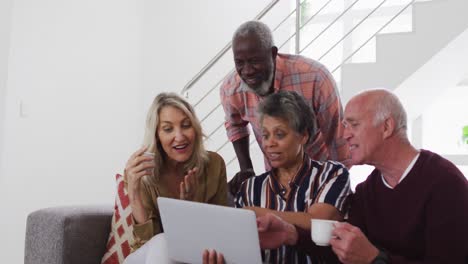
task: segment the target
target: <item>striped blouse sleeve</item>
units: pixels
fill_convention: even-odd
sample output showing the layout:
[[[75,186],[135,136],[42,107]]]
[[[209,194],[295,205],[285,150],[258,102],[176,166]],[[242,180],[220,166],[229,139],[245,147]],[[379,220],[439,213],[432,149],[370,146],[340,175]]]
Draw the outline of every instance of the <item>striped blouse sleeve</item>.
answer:
[[[352,193],[350,186],[349,171],[340,163],[330,161],[323,163],[324,167],[320,175],[317,175],[316,178],[318,186],[318,190],[317,195],[309,205],[310,207],[312,203],[327,203],[337,208],[341,213],[346,214],[348,210],[349,204],[349,199]]]
[[[237,193],[234,201],[236,209],[237,208],[244,208],[242,207],[246,206],[244,200],[246,193],[246,182],[248,181],[244,181],[241,185],[241,186],[238,192]]]

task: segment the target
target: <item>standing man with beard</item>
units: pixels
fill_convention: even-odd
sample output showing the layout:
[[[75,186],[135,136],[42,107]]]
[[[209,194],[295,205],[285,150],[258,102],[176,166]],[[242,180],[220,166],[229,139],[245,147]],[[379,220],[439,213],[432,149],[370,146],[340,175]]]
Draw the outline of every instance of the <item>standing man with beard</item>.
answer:
[[[342,138],[341,122],[343,117],[343,112],[336,84],[330,72],[321,63],[302,56],[278,53],[278,48],[274,45],[271,30],[264,23],[257,21],[248,21],[240,26],[235,32],[232,39],[232,46],[236,71],[225,79],[220,90],[221,101],[225,112],[225,126],[228,138],[233,144],[240,166],[240,170],[229,183],[231,193],[235,195],[242,181],[255,175],[249,151],[249,131],[246,125],[250,123],[260,147],[262,140],[261,128],[256,113],[257,104],[266,96],[281,90],[295,91],[304,97],[315,113],[317,119],[311,119],[310,122],[316,122],[318,129],[311,142],[307,147],[306,152],[312,159],[320,161],[331,160],[343,162],[348,158],[348,149],[345,142]],[[268,171],[270,166],[265,158],[265,166]]]

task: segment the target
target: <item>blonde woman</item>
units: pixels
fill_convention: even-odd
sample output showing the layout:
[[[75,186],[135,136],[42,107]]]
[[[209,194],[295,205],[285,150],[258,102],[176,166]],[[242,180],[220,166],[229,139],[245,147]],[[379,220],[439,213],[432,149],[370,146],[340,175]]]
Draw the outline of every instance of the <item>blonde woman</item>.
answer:
[[[213,152],[206,151],[203,145],[203,135],[201,125],[195,114],[193,107],[181,97],[173,93],[161,93],[154,100],[148,112],[143,147],[132,154],[126,165],[124,176],[128,190],[133,217],[134,239],[132,246],[134,253],[129,256],[126,263],[146,262],[148,253],[155,250],[147,250],[153,246],[149,245],[141,247],[155,236],[163,232],[156,200],[157,197],[167,197],[220,205],[227,205],[227,184],[225,163],[219,155]],[[160,241],[153,244],[160,245]]]

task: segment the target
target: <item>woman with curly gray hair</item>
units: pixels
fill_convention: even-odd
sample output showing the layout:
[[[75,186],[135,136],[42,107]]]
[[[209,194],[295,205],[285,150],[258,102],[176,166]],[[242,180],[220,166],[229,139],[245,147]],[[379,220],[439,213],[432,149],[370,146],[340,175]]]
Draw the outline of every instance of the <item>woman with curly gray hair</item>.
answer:
[[[253,210],[258,217],[269,214],[273,214],[294,225],[310,232],[312,218],[342,220],[347,212],[348,208],[348,198],[351,194],[349,174],[345,166],[338,162],[331,161],[323,162],[312,160],[305,152],[306,145],[314,140],[310,135],[315,135],[316,123],[309,120],[315,120],[314,113],[304,98],[295,92],[287,91],[280,91],[267,97],[259,106],[258,111],[262,132],[264,153],[273,169],[244,181],[236,198],[236,206]],[[269,240],[259,228],[261,245],[264,250],[263,254],[267,263],[321,263],[333,253],[323,254],[322,249],[318,249],[315,255],[310,255],[300,250],[296,246],[297,241],[283,241],[282,246],[274,248],[268,245]],[[259,224],[263,224],[261,218]]]

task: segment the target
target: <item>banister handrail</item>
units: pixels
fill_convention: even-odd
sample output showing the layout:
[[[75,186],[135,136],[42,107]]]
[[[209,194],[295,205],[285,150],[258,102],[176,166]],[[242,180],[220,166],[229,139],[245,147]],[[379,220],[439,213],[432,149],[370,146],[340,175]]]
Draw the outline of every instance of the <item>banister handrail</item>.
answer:
[[[200,98],[197,102],[193,103],[193,106],[196,107],[216,88],[220,85],[222,81],[234,71],[233,68],[229,73],[225,75]],[[327,7],[332,0],[328,0],[323,6],[299,27],[299,31],[307,24],[318,15],[321,11]],[[275,32],[292,14],[297,13],[297,6],[296,9],[292,10],[283,20],[278,23],[276,27],[271,32]],[[194,81],[191,84],[190,82],[185,86],[189,89],[185,89],[181,92],[182,94],[188,91],[194,83],[200,79],[202,75],[206,73],[209,69],[208,67],[197,79],[193,78]],[[286,45],[288,41],[296,35],[297,29],[290,37],[279,46],[279,50],[285,45]],[[207,114],[202,120],[202,123],[208,116]],[[219,58],[215,62],[213,58],[210,62],[215,63]],[[305,2],[307,0],[303,0],[301,4]],[[219,107],[219,103],[215,108]],[[201,73],[202,71],[198,72]]]
[[[299,53],[301,53],[306,49],[317,39],[326,31],[333,25],[343,16],[360,0],[356,0],[349,6],[336,18],[324,29],[311,41],[303,48],[301,49]]]
[[[332,0],[328,0],[318,11],[307,20],[300,26],[298,30],[297,30],[284,41],[278,48],[279,50],[291,40],[297,33],[297,31],[299,31],[313,19],[324,9],[325,9]],[[289,16],[296,11],[295,9]]]
[[[227,167],[233,162],[237,159],[237,156],[235,156],[232,158],[227,162],[226,163],[226,167]],[[249,142],[249,147],[253,145],[256,141],[254,138],[253,140]],[[218,151],[223,147],[225,146],[225,143],[222,147],[218,148]],[[227,144],[229,141],[226,142],[226,143]]]
[[[296,32],[299,28],[300,30],[301,22],[301,6],[300,8],[301,3],[300,0],[296,0],[296,7],[295,11],[296,15],[295,24]],[[295,53],[298,54],[300,49],[300,34],[294,34],[295,36]]]
[[[205,93],[206,94],[195,103],[194,102],[193,106],[196,107],[216,88],[222,83],[225,78],[234,72],[234,69],[232,69],[229,73],[223,76],[216,84],[211,87],[209,91]],[[206,119],[206,116],[202,119],[202,120]]]
[[[226,77],[233,73],[235,69],[233,69],[225,75],[202,96],[197,102],[193,103],[193,106],[196,107],[215,89],[217,88]],[[189,82],[184,88],[181,93],[183,94],[187,92],[211,67],[211,66],[204,71],[203,69],[199,72],[200,76],[195,76],[192,83]],[[293,14],[296,13],[297,8],[289,13],[283,20],[278,23],[276,27],[271,31],[274,32]],[[300,30],[307,23],[322,11],[332,0],[328,0],[328,2],[323,5],[312,17],[307,20],[305,24],[300,27]],[[282,48],[290,39],[296,35],[296,33],[294,33],[278,48]],[[216,55],[208,64],[212,63],[214,64],[221,58],[217,58],[215,61]],[[202,122],[209,116],[207,115],[200,121]],[[220,56],[222,57],[227,51],[226,51]],[[219,103],[215,108],[219,107],[220,105]],[[304,0],[301,4],[305,2],[307,0]],[[222,52],[225,49],[223,48]],[[214,111],[210,111],[210,113],[212,112]],[[232,43],[227,43],[230,44]]]
[[[181,94],[185,94],[206,72],[222,57],[225,55],[228,50],[230,50],[232,44],[230,40],[217,54],[217,55],[210,60],[189,82],[185,85],[181,92]],[[258,20],[262,18],[266,14],[280,1],[278,0],[272,0],[254,19],[254,20]]]
[[[353,27],[339,40],[330,48],[323,54],[319,57],[318,61],[320,61],[324,57],[330,52],[340,43],[347,37],[352,33],[353,33],[356,28],[358,27],[374,13],[388,0],[383,0],[381,3],[368,14],[362,19]]]
[[[296,22],[296,31],[285,41],[280,45],[280,49],[292,38],[297,34],[297,31],[299,31],[317,16],[329,5],[332,0],[328,0],[323,6],[301,25],[297,26],[297,19]],[[234,71],[232,69],[229,73],[220,80],[201,98],[194,104],[195,107],[205,99],[224,79]],[[295,10],[290,13],[274,28],[273,32],[277,30],[294,12],[297,16],[297,10],[299,7],[298,5]],[[217,109],[222,105],[219,103],[213,108],[202,118],[200,122],[202,123]],[[333,24],[357,3],[360,0],[356,0],[334,21],[327,28]],[[222,121],[215,129],[211,131],[207,138],[209,138],[213,135],[220,129],[222,128],[224,123]],[[216,150],[218,151],[224,147],[230,142],[227,140]],[[235,158],[227,163],[230,164]],[[296,3],[296,4],[301,1],[297,1]],[[315,39],[311,41],[312,43]]]
[[[332,0],[327,1],[314,15],[313,15],[307,20],[303,23],[299,29],[299,30],[301,29],[313,19],[320,13],[321,13],[321,11],[327,7]]]
[[[188,92],[197,81],[221,59],[232,46],[230,41],[201,71],[189,82],[187,84],[181,92],[183,94]],[[387,22],[368,39],[348,56],[335,68],[330,72],[333,73],[341,67],[355,54],[360,50],[372,39],[378,34],[411,5],[416,1],[414,0],[410,0],[410,2]],[[365,21],[388,0],[382,0],[382,2],[376,7],[368,14],[354,26],[330,48],[318,58],[319,62],[323,58],[340,43],[360,26]],[[301,25],[300,21],[296,18],[296,29],[294,32],[279,48],[283,47],[288,42],[297,34],[300,34],[301,29],[304,27],[320,13],[333,0],[328,0],[313,16],[308,19]],[[355,0],[350,6],[346,7],[344,11],[335,19],[321,32],[311,41],[305,45],[302,49],[299,49],[299,54],[305,50],[327,30],[350,10],[359,0]],[[204,100],[215,89],[216,89],[225,78],[235,70],[233,68],[207,92],[193,105],[196,106]],[[277,30],[282,24],[290,18],[292,14],[296,13],[296,16],[301,13],[297,11],[301,5],[299,0],[296,3],[296,9],[291,12],[274,28],[273,32]],[[279,0],[273,1],[258,14],[255,19],[260,19],[270,10],[274,7]],[[201,120],[201,124],[221,106],[221,103],[217,103]],[[223,127],[224,122],[221,122],[211,131],[207,137],[209,139],[218,131]],[[231,141],[227,140],[217,148],[216,152],[220,151]],[[227,162],[227,166],[237,159],[235,156]],[[255,138],[249,142],[249,147],[256,141]],[[296,49],[298,48],[297,43],[300,38],[296,38]]]

